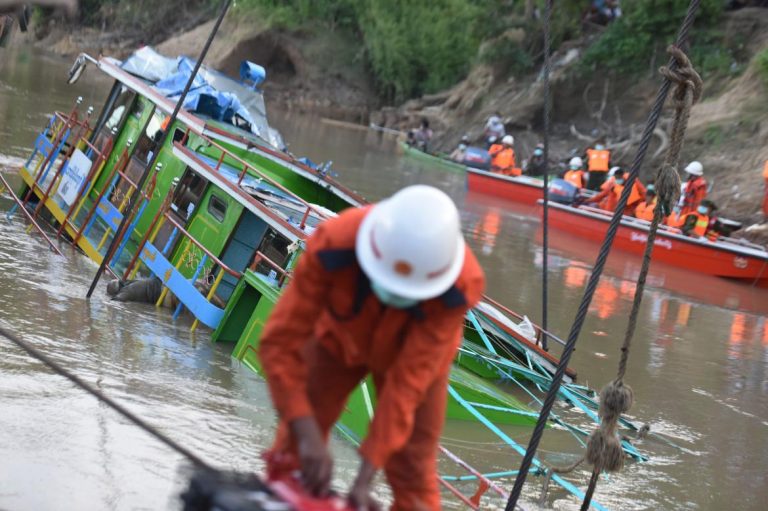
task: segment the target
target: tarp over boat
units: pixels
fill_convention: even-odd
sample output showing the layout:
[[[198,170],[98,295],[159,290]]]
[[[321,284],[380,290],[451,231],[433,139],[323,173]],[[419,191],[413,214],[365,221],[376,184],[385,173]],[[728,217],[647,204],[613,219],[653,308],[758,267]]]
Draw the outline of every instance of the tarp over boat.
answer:
[[[205,66],[201,66],[183,105],[186,110],[202,114],[219,121],[239,125],[246,123],[250,131],[266,141],[272,143],[272,130],[268,124],[265,105],[262,93],[258,89],[251,88]],[[146,46],[131,54],[121,65],[122,69],[153,84],[155,89],[169,99],[178,100],[194,68],[195,61],[187,57],[168,58],[160,54],[150,47]]]

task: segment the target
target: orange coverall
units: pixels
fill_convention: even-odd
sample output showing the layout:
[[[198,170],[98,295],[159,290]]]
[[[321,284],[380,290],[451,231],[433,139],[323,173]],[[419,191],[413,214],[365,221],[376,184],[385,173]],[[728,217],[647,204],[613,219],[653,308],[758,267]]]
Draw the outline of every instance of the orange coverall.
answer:
[[[763,204],[762,209],[763,209],[763,213],[768,220],[768,159],[765,163],[763,171],[763,177],[765,181],[765,187]]]
[[[505,146],[501,144],[495,144],[489,148],[489,154],[491,157],[491,172],[498,172],[505,175],[518,176],[522,175],[522,170],[516,167],[514,148]]]
[[[707,196],[707,184],[705,178],[698,176],[693,179],[686,182],[685,184],[684,199],[680,214],[683,216],[691,212],[695,212],[699,205]]]
[[[612,187],[606,188],[586,201],[588,203],[598,203],[600,208],[607,211],[614,211],[625,186],[614,183]],[[643,201],[645,197],[646,189],[644,185],[636,180],[633,185],[627,204],[623,213],[625,215],[633,215],[635,209],[638,204]]]
[[[296,418],[314,416],[326,437],[343,410],[348,396],[367,374],[372,373],[377,393],[377,405],[368,435],[360,447],[360,454],[376,467],[383,468],[395,497],[392,510],[440,510],[440,498],[437,478],[437,447],[443,424],[447,399],[447,382],[454,357],[461,342],[465,311],[479,301],[484,287],[484,275],[474,255],[466,248],[464,267],[454,286],[438,298],[424,301],[408,310],[385,307],[371,292],[370,283],[357,262],[354,249],[357,229],[370,208],[348,210],[322,224],[308,241],[291,281],[264,328],[259,353],[273,401],[281,420],[273,452],[295,453],[295,445],[287,425]]]

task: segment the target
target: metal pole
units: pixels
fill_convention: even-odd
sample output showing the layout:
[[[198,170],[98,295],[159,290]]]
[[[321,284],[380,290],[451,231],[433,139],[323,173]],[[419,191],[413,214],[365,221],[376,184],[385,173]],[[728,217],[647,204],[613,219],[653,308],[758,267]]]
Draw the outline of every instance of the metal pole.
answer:
[[[165,130],[150,160],[146,166],[137,187],[137,193],[129,200],[120,225],[116,231],[111,243],[85,297],[90,298],[102,274],[109,263],[123,235],[136,203],[141,201],[141,191],[159,155],[161,148],[167,139],[169,130]],[[214,38],[233,0],[225,0],[218,18],[203,48],[186,85],[171,115],[168,126],[173,125],[190,89]]]
[[[552,0],[547,0],[545,8],[544,31],[544,142],[543,155],[544,159],[543,178],[543,245],[542,254],[543,258],[542,273],[542,331],[541,342],[543,350],[548,351],[548,296],[548,217],[549,201],[548,197],[550,128],[551,108],[550,74],[551,70],[551,43],[550,28],[552,9]]]

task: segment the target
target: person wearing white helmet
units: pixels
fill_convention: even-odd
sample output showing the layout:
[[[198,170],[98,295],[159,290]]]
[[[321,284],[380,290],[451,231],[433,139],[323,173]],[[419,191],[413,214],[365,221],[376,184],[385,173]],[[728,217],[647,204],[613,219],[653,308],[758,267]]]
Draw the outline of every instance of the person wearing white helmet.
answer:
[[[580,190],[584,188],[586,184],[585,172],[583,170],[583,161],[579,156],[570,159],[568,169],[563,175],[563,179],[577,187]]]
[[[435,188],[416,184],[370,207],[347,210],[321,224],[307,242],[292,278],[264,328],[258,353],[280,421],[275,445],[267,456],[270,470],[285,473],[300,469],[305,487],[314,495],[328,494],[333,464],[326,444],[330,430],[344,410],[348,396],[370,374],[376,387],[377,402],[372,422],[360,448],[361,466],[348,497],[354,509],[373,509],[377,504],[370,498],[370,485],[376,473],[383,468],[394,493],[393,510],[440,510],[436,460],[438,442],[444,418],[449,373],[462,337],[465,312],[480,300],[485,280],[478,262],[463,240],[457,208],[449,197]]]
[[[502,139],[501,144],[493,144],[489,150],[489,154],[491,158],[491,172],[495,172],[506,175],[515,176],[520,176],[522,172],[521,168],[516,167],[514,146],[514,138],[510,135],[505,135]]]
[[[489,117],[484,128],[484,136],[487,143],[487,147],[489,147],[498,140],[505,136],[506,133],[504,124],[501,117],[501,113],[497,111]]]
[[[606,175],[610,168],[610,151],[605,147],[603,143],[599,142],[592,148],[586,150],[587,166],[587,170],[589,174],[589,181],[587,187],[588,189],[597,191],[606,180]]]
[[[692,161],[686,166],[684,170],[688,177],[687,181],[683,184],[680,205],[680,218],[688,214],[696,211],[698,207],[707,195],[707,183],[703,176],[704,172],[703,165],[697,161]]]

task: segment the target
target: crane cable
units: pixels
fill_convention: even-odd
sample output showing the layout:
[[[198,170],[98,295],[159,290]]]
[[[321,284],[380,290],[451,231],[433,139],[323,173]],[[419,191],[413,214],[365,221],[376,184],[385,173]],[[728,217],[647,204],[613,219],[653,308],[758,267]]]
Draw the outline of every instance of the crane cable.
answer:
[[[605,237],[579,307],[558,365],[532,434],[506,507],[506,511],[513,511],[521,494],[527,476],[563,379],[565,371],[575,347],[595,291],[602,273],[631,191],[637,178],[671,86],[670,75],[665,74],[644,130],[637,153],[631,167],[630,175],[625,185],[611,220]],[[681,49],[687,40],[689,32],[700,4],[700,0],[691,0],[684,20],[679,31],[675,46]],[[678,61],[672,56],[667,67],[670,72],[677,70]],[[658,207],[654,211],[654,220],[657,215]],[[649,232],[649,240],[652,248],[652,238]],[[596,483],[596,477],[593,473],[593,478]],[[645,275],[640,274],[644,281]]]

